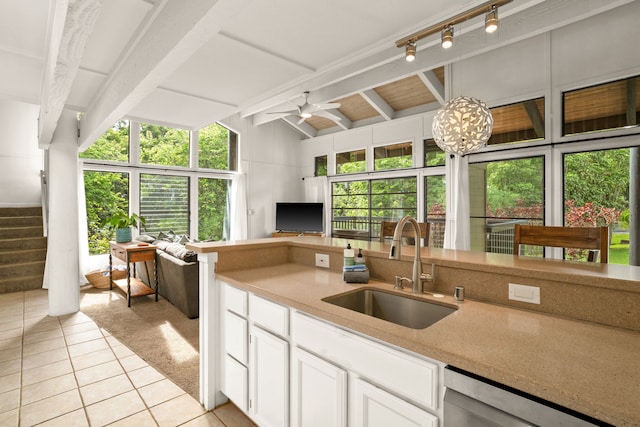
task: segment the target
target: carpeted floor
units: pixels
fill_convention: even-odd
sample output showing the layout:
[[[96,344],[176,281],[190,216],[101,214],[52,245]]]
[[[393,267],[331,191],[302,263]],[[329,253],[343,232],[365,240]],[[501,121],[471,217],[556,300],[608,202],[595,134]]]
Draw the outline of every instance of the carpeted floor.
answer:
[[[116,288],[112,291],[85,286],[81,290],[81,311],[93,319],[97,325],[104,329],[192,396],[199,400],[199,330],[198,319],[189,319],[178,309],[161,297],[156,303],[151,295],[132,299],[131,308],[127,307],[125,295]]]

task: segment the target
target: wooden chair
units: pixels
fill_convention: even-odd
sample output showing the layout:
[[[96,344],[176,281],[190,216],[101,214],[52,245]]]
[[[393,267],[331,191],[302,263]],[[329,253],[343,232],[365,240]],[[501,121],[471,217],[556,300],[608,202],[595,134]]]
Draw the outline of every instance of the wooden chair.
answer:
[[[385,243],[385,238],[392,238],[397,224],[396,222],[381,221],[380,236],[380,243]],[[423,223],[419,223],[420,229],[420,237],[422,238],[424,247],[429,247],[430,223],[426,222],[427,223]],[[402,236],[405,240],[414,238],[414,232],[407,223],[403,230]]]
[[[516,224],[514,231],[514,255],[520,255],[520,245],[530,245],[556,247],[578,249],[589,249],[588,262],[595,262],[599,250],[601,263],[608,263],[608,255],[609,239],[608,227],[573,227],[551,226],[539,226]]]

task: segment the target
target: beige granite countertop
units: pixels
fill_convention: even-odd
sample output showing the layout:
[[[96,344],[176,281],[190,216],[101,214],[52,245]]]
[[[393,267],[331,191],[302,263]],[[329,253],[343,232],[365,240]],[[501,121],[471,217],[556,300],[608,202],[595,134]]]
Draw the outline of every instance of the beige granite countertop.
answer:
[[[390,284],[373,281],[366,285],[345,284],[338,273],[296,264],[283,264],[270,267],[225,272],[218,275],[220,280],[347,328],[494,380],[618,426],[640,426],[640,333],[561,318],[513,308],[467,300],[457,304],[451,297],[435,298],[429,294],[419,297],[458,307],[457,311],[426,329],[414,330],[323,302],[322,298],[366,286],[387,289],[393,288]]]

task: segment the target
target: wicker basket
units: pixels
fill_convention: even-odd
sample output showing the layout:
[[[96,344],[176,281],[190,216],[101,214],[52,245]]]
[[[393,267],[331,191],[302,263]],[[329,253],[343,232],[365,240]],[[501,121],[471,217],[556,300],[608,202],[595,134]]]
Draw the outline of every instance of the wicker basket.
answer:
[[[100,270],[91,272],[85,275],[85,277],[93,287],[103,289],[109,288],[109,274],[108,270]],[[116,280],[126,278],[128,272],[121,270],[113,270],[113,280]]]

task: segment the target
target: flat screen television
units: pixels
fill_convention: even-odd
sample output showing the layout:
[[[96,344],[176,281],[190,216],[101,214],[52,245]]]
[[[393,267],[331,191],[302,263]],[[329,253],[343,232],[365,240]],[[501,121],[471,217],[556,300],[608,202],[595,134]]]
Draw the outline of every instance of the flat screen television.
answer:
[[[324,232],[323,221],[323,203],[303,202],[276,202],[276,230],[282,232]]]

